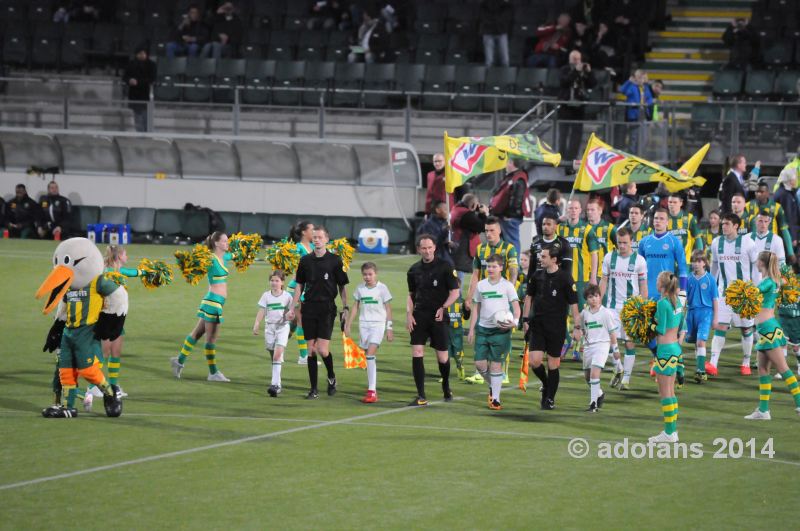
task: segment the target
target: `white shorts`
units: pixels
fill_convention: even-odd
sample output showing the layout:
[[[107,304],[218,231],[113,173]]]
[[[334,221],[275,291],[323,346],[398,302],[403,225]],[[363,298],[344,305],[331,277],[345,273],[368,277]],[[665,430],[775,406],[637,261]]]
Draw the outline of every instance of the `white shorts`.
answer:
[[[622,325],[619,311],[614,309],[610,309],[615,318],[617,326],[616,334],[618,341],[627,341],[628,339],[623,326]]]
[[[277,323],[275,324],[267,323],[265,327],[265,344],[267,350],[274,350],[277,346],[286,347],[287,345],[290,332],[290,325],[287,321],[286,323]]]
[[[717,322],[721,324],[728,324],[732,327],[736,327],[741,328],[754,326],[754,319],[743,319],[730,308],[725,302],[724,297],[719,297],[718,308]]]
[[[366,350],[370,344],[379,345],[382,343],[385,332],[385,322],[363,322],[359,321],[359,347]]]
[[[591,367],[596,367],[603,368],[607,361],[610,349],[610,342],[602,342],[588,345],[584,345],[583,354],[583,368],[588,369]]]

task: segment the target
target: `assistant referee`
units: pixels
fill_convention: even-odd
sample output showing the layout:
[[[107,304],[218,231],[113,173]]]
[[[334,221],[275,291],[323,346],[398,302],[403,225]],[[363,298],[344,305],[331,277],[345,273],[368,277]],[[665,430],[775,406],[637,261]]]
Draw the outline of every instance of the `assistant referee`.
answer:
[[[343,309],[347,310],[347,300],[346,285],[349,281],[340,257],[327,251],[329,236],[325,226],[315,226],[312,237],[313,252],[304,256],[300,260],[295,279],[298,287],[294,291],[292,308],[296,307],[300,300],[301,295],[305,294],[301,306],[301,319],[308,347],[308,371],[311,388],[306,398],[315,400],[319,396],[317,387],[318,375],[317,354],[321,355],[327,371],[328,384],[327,393],[332,397],[336,392],[336,379],[333,366],[333,357],[329,352],[329,344],[337,311],[335,300],[338,292],[341,298]],[[294,311],[287,312],[287,319],[292,319]]]
[[[426,398],[424,385],[425,373],[423,358],[425,344],[430,340],[430,346],[436,351],[440,373],[442,378],[442,388],[445,401],[451,401],[453,396],[449,384],[450,363],[448,352],[449,333],[447,308],[459,298],[460,292],[457,274],[451,265],[435,256],[436,247],[433,235],[421,234],[416,241],[417,252],[421,256],[421,260],[410,267],[407,274],[408,293],[407,304],[407,328],[410,333],[412,349],[412,369],[418,395],[409,405],[418,406],[425,406],[429,403]]]

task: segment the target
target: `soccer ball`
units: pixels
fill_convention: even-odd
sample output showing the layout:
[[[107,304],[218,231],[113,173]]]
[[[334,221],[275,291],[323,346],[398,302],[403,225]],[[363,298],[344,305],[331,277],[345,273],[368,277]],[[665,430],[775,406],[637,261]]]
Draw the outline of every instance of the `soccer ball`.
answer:
[[[514,317],[512,312],[508,310],[500,310],[493,315],[493,320],[496,326],[506,325],[506,326],[514,322]]]

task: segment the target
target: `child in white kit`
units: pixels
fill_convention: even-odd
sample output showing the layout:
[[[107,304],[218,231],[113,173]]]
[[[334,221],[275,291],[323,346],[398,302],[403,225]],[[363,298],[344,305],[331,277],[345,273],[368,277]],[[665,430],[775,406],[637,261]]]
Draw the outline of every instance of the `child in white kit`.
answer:
[[[617,337],[618,324],[615,314],[610,310],[601,305],[601,298],[599,286],[589,284],[584,291],[584,297],[588,305],[581,311],[580,320],[584,336],[583,356],[586,381],[590,387],[590,404],[587,411],[596,412],[602,405],[604,398],[604,394],[600,386],[600,377],[609,355],[609,351],[618,352]]]
[[[390,303],[392,296],[385,284],[377,281],[377,265],[371,262],[365,262],[361,268],[363,283],[359,284],[354,293],[355,303],[347,320],[345,333],[349,336],[352,322],[358,312],[359,316],[359,346],[366,350],[368,389],[361,402],[368,403],[373,403],[378,401],[376,389],[377,371],[376,364],[376,354],[385,334],[388,341],[393,341],[393,330],[392,315]]]
[[[285,275],[282,270],[274,270],[269,277],[270,289],[262,295],[258,303],[259,308],[253,328],[253,334],[258,335],[261,321],[265,319],[265,327],[264,332],[266,350],[270,352],[272,363],[272,374],[271,381],[268,391],[269,396],[276,397],[280,394],[282,389],[281,380],[281,373],[284,351],[287,344],[290,332],[290,321],[286,319],[286,314],[292,306],[292,295],[283,290]]]

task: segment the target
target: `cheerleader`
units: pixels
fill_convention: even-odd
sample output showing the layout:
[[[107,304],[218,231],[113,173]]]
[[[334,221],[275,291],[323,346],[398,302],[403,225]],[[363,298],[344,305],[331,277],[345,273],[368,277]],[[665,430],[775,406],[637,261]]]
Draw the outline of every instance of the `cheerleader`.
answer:
[[[310,222],[305,220],[300,220],[291,229],[289,237],[296,245],[296,251],[300,258],[308,254],[313,250],[312,237],[314,229],[314,225]],[[297,364],[307,365],[307,361],[308,351],[303,329],[299,305],[295,310],[295,316],[294,324],[299,353]],[[288,284],[286,290],[289,294],[293,294],[297,283],[293,278]]]

